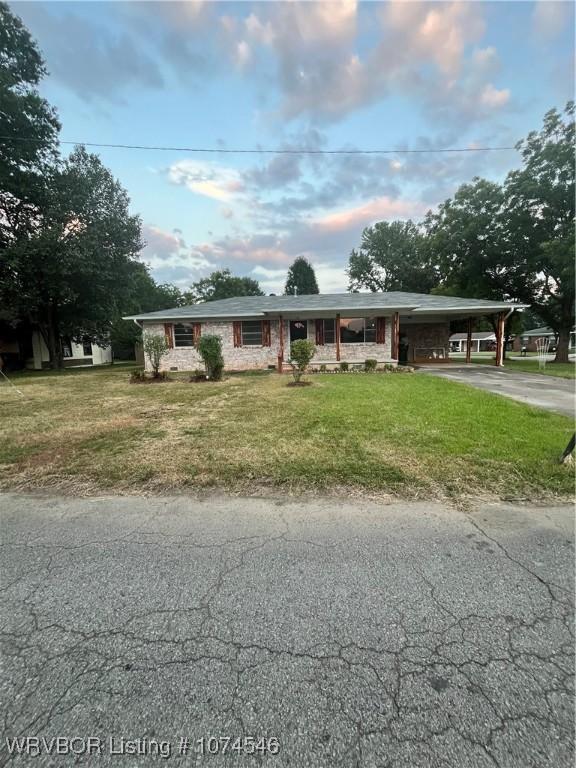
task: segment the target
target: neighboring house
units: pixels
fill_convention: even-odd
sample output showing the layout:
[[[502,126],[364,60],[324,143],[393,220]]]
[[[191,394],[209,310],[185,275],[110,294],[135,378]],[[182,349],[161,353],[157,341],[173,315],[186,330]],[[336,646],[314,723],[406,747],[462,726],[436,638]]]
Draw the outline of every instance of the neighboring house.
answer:
[[[169,349],[162,362],[163,370],[192,370],[202,366],[196,345],[202,333],[221,336],[226,369],[233,370],[268,368],[283,369],[289,358],[290,343],[297,339],[308,339],[317,346],[314,364],[361,363],[369,357],[383,363],[449,362],[450,322],[468,320],[469,329],[474,318],[497,314],[499,318],[499,335],[502,340],[505,316],[520,305],[499,302],[398,292],[284,296],[258,296],[234,298],[126,317],[136,322],[146,334],[165,334]],[[502,364],[502,353],[497,353],[496,364]]]
[[[483,332],[473,332],[471,338],[471,352],[494,351],[496,347],[496,336],[495,332],[485,331]],[[467,333],[453,333],[449,339],[451,352],[465,352],[467,348]]]
[[[48,348],[39,332],[26,326],[18,326],[14,328],[6,323],[0,323],[0,357],[2,361],[0,365],[8,369],[15,369],[26,368],[38,370],[49,367],[50,358]],[[81,366],[88,366],[112,363],[111,346],[101,347],[88,341],[81,343],[76,343],[64,337],[61,341],[64,363],[64,367]]]
[[[538,340],[547,338],[549,341],[549,349],[555,349],[557,342],[557,336],[551,328],[547,327],[541,327],[525,331],[515,337],[513,347],[514,351],[520,351],[525,347],[527,351],[534,352],[538,351],[537,344]],[[570,336],[569,347],[572,348],[576,345],[576,332],[572,329]]]

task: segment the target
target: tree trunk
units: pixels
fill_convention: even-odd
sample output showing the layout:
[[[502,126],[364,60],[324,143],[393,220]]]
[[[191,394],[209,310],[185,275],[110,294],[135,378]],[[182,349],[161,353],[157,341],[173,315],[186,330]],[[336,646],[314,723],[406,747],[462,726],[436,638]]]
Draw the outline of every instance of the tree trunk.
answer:
[[[47,343],[50,359],[50,367],[53,369],[59,369],[63,368],[63,356],[56,308],[54,305],[50,305],[47,312],[47,321],[46,325],[47,329]]]
[[[569,363],[569,347],[571,324],[569,325],[565,325],[559,329],[556,355],[553,362],[558,363]]]

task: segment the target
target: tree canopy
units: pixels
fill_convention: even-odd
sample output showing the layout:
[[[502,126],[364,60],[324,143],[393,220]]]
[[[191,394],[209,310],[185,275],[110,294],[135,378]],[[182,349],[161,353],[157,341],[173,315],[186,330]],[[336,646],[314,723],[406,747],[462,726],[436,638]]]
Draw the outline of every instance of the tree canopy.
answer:
[[[574,102],[569,102],[562,113],[555,109],[549,111],[545,116],[542,129],[531,133],[517,145],[523,160],[523,168],[509,173],[505,183],[507,202],[507,221],[516,258],[525,274],[532,276],[520,286],[519,298],[530,304],[537,313],[559,336],[556,361],[568,362],[569,333],[574,323],[575,301],[575,163],[575,139]]]
[[[3,138],[0,144],[0,249],[17,237],[18,233],[30,225],[30,208],[43,200],[47,179],[50,175],[50,167],[57,155],[57,140],[59,125],[55,110],[39,94],[37,86],[46,72],[43,60],[35,43],[19,18],[14,15],[6,3],[0,1],[0,134]]]
[[[563,114],[554,108],[545,115],[542,129],[531,133],[516,145],[522,159],[522,167],[509,173],[503,185],[477,177],[462,186],[420,225],[410,222],[381,222],[363,231],[360,248],[350,254],[348,273],[351,291],[366,288],[372,290],[430,292],[498,300],[510,300],[528,304],[558,335],[557,362],[567,362],[570,330],[574,323],[575,295],[575,260],[574,237],[575,203],[575,141],[574,102],[568,102]],[[507,334],[519,323],[515,313],[507,322]]]
[[[353,291],[368,288],[373,291],[403,291],[421,293],[428,293],[438,283],[436,271],[429,258],[425,236],[420,226],[409,220],[406,221],[380,222],[363,230],[360,248],[352,251],[347,272],[349,279],[349,289]]]
[[[207,277],[192,284],[190,291],[185,294],[188,303],[194,303],[211,301],[242,296],[257,296],[264,295],[257,281],[248,277],[240,277],[232,275],[229,267],[213,272]]]
[[[98,343],[107,343],[115,310],[127,297],[132,261],[141,249],[139,218],[130,214],[128,195],[97,157],[79,146],[54,169],[44,204],[36,210],[33,225],[26,236],[17,238],[5,251],[0,286],[2,301],[11,308],[15,316],[25,318],[40,330],[50,351],[53,366],[61,365],[60,337],[65,335],[75,338],[89,338]]]
[[[319,290],[314,270],[309,261],[305,258],[301,256],[296,258],[288,271],[287,278],[284,291],[285,295],[303,295],[318,294]]]

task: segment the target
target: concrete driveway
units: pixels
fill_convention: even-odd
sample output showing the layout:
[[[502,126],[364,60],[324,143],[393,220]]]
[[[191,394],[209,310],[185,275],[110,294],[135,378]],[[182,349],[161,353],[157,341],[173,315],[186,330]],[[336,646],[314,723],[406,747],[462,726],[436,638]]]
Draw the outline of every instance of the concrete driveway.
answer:
[[[535,406],[573,417],[575,410],[575,384],[573,380],[550,376],[512,371],[485,365],[472,365],[459,367],[428,367],[420,369],[427,373],[461,382]]]
[[[1,571],[3,670],[0,680],[4,718],[0,764],[35,766],[98,765],[150,765],[171,751],[171,764],[223,766],[445,768],[567,768],[573,766],[573,524],[571,508],[483,505],[467,513],[439,504],[381,504],[330,499],[311,502],[232,498],[110,498],[75,500],[3,494]],[[17,742],[26,737],[45,737],[46,742]]]

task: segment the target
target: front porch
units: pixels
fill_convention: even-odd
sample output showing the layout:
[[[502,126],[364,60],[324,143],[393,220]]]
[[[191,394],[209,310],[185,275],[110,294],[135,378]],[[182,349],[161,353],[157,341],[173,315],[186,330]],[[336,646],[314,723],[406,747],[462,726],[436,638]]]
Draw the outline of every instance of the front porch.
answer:
[[[283,372],[291,370],[289,359],[291,342],[300,339],[306,339],[316,345],[316,353],[310,367],[324,366],[337,369],[343,363],[360,367],[368,359],[375,359],[380,366],[385,364],[418,366],[439,365],[450,365],[450,338],[454,324],[466,325],[466,353],[462,362],[471,365],[472,345],[471,341],[475,322],[482,315],[464,316],[459,313],[420,313],[416,316],[397,312],[382,317],[359,316],[354,318],[344,317],[337,313],[323,318],[278,317],[279,343],[277,370]],[[504,334],[505,313],[500,311],[497,315],[496,346],[494,364],[498,367],[503,366]]]

